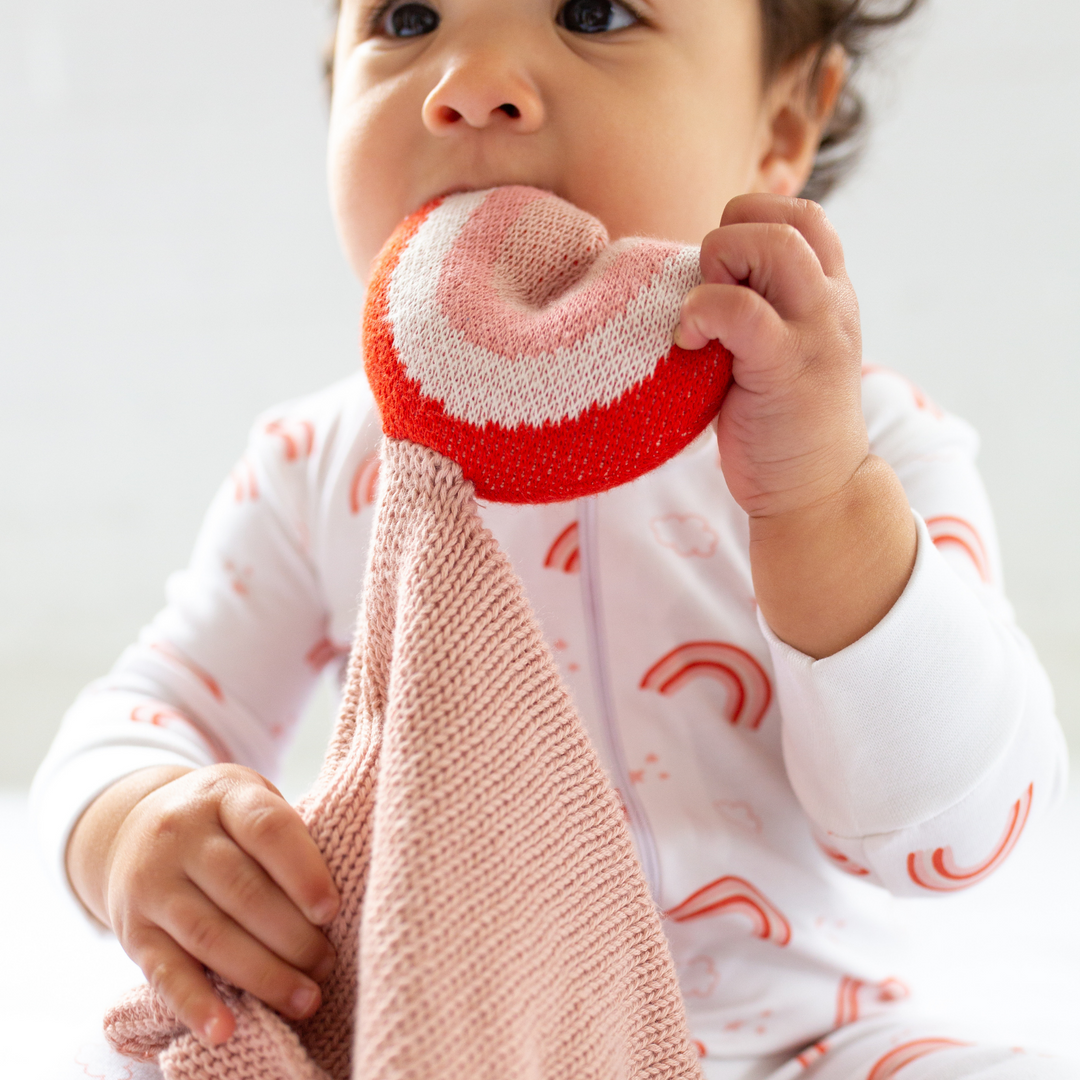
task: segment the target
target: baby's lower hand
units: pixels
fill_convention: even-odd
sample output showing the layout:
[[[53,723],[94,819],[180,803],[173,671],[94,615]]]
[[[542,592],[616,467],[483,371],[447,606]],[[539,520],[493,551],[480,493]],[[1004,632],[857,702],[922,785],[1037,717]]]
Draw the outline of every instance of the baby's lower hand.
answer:
[[[335,960],[333,949],[319,928],[335,916],[340,900],[323,858],[300,817],[271,784],[252,770],[236,765],[218,765],[189,772],[153,791],[134,806],[119,828],[108,860],[104,898],[111,925],[124,948],[179,1019],[204,1042],[217,1045],[231,1036],[236,1022],[209,982],[204,965],[293,1020],[309,1017],[321,1003],[319,984],[331,973]]]
[[[807,201],[768,195],[745,195],[729,202],[720,227],[705,237],[701,257],[703,282],[685,301],[675,341],[691,350],[717,338],[734,354],[733,384],[721,410],[717,431],[722,466],[732,495],[752,518],[775,517],[816,505],[838,494],[868,456],[868,443],[860,402],[861,339],[857,300],[846,274],[840,242],[820,207]]]

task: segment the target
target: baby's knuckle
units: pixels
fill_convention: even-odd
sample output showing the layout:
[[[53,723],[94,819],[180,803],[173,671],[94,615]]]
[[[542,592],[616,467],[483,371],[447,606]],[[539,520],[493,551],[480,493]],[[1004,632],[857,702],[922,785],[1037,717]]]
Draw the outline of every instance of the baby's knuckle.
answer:
[[[804,241],[801,233],[793,224],[786,222],[778,222],[770,225],[771,238],[773,242],[783,247],[801,246]]]
[[[244,812],[244,829],[254,843],[260,846],[270,845],[279,842],[288,829],[290,822],[288,813],[284,807],[269,805],[264,802],[257,802]]]
[[[801,217],[807,219],[813,224],[828,227],[831,231],[831,224],[822,205],[812,200],[799,197],[796,201],[797,214]]]
[[[179,913],[176,919],[178,934],[182,944],[194,955],[204,958],[217,954],[225,942],[226,932],[222,918],[213,912],[194,911],[189,908]]]
[[[228,837],[218,833],[206,837],[201,844],[198,853],[198,861],[208,875],[216,880],[221,880],[236,872],[239,859],[235,845]]]
[[[227,890],[242,911],[250,913],[260,909],[266,900],[267,887],[264,879],[249,867],[242,865],[232,866],[223,877]]]
[[[157,953],[145,959],[142,969],[150,986],[175,1009],[179,998],[184,997],[182,989],[185,979],[185,968],[176,957]]]
[[[155,951],[155,936],[154,929],[144,923],[123,919],[114,923],[114,931],[125,952],[143,967],[145,958],[151,956]]]

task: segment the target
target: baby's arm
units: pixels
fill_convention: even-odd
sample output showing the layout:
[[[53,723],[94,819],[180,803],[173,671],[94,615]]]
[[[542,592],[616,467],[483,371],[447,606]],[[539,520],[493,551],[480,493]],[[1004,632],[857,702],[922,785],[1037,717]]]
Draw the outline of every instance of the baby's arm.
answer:
[[[864,399],[872,447],[897,473],[914,510],[918,536],[917,564],[900,599],[872,632],[833,656],[816,661],[781,643],[766,625],[783,719],[784,754],[790,780],[827,853],[838,866],[902,895],[941,896],[979,883],[1001,866],[1033,822],[1062,797],[1067,780],[1067,757],[1047,677],[1014,618],[1003,589],[993,516],[975,465],[979,439],[966,423],[938,409],[895,372],[869,369],[864,376]]]
[[[1001,587],[993,522],[974,463],[977,439],[963,422],[940,414],[896,375],[870,373],[864,381],[869,433],[860,406],[857,314],[835,237],[819,210],[785,200],[754,198],[733,203],[731,234],[713,233],[702,250],[707,284],[689,299],[680,336],[693,345],[711,330],[734,349],[737,385],[721,413],[718,434],[727,482],[751,517],[751,556],[762,625],[773,656],[788,774],[823,846],[840,868],[910,895],[938,895],[977,883],[1002,864],[1031,818],[1055,803],[1065,787],[1066,757],[1048,681],[1029,644],[1017,628]],[[794,227],[776,227],[785,214]]]
[[[309,1014],[318,1004],[316,983],[333,959],[330,947],[315,924],[326,921],[319,907],[335,894],[325,867],[300,819],[263,776],[274,774],[292,728],[325,662],[341,656],[344,642],[333,643],[316,554],[330,506],[343,501],[344,527],[333,531],[363,562],[367,521],[325,477],[352,476],[352,462],[335,456],[374,449],[355,442],[356,417],[339,409],[324,417],[306,407],[302,416],[259,423],[245,460],[212,504],[189,568],[169,581],[169,604],[105,678],[88,688],[72,708],[35,782],[35,812],[48,846],[65,856],[71,884],[85,907],[115,933],[185,1024],[216,1042],[229,1035],[233,1019],[206,983],[203,963],[292,1017]],[[298,991],[315,992],[302,1007],[291,998]]]

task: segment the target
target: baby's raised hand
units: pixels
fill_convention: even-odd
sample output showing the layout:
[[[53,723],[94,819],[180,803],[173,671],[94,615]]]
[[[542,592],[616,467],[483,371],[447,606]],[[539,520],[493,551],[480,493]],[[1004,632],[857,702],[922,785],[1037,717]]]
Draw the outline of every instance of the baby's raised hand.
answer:
[[[134,805],[119,827],[106,864],[102,897],[111,925],[124,948],[170,1008],[190,1030],[209,1044],[222,1043],[236,1026],[230,1012],[211,987],[203,965],[250,992],[287,1017],[302,1020],[320,1006],[319,983],[329,975],[336,960],[332,947],[319,928],[335,915],[340,899],[320,852],[298,814],[269,782],[249,768],[228,764],[190,771],[153,790]]]
[[[887,614],[905,587],[915,560],[917,533],[907,496],[893,469],[871,453],[861,406],[861,340],[857,300],[847,276],[840,242],[820,207],[804,200],[751,194],[734,199],[726,207],[720,227],[706,237],[701,254],[703,284],[688,294],[675,341],[691,350],[717,338],[733,353],[733,383],[718,415],[717,434],[721,463],[730,492],[749,516],[751,568],[758,607],[773,631],[790,645],[815,659],[831,655],[863,636]]]
[[[860,405],[861,344],[858,305],[846,273],[840,241],[817,203],[770,195],[746,195],[732,200],[726,207],[720,227],[706,237],[701,252],[702,282],[686,299],[676,339],[681,346],[694,350],[715,337],[733,353],[733,384],[721,410],[717,430],[722,465],[731,493],[752,518],[789,513],[829,498],[845,485],[867,456],[868,442]]]

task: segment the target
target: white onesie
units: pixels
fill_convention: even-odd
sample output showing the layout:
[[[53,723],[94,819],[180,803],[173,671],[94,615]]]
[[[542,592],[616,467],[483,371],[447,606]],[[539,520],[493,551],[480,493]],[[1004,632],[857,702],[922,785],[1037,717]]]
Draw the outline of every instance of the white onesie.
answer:
[[[711,430],[656,472],[592,499],[538,507],[483,505],[482,515],[518,571],[594,745],[621,797],[679,969],[693,1036],[709,1059],[762,1057],[805,1045],[838,1026],[891,1008],[908,996],[890,923],[892,895],[936,897],[978,883],[1004,861],[1022,833],[1064,793],[1068,762],[1047,679],[1004,598],[994,527],[974,461],[978,440],[966,423],[942,413],[894,372],[867,368],[862,393],[872,450],[896,469],[916,514],[919,552],[910,582],[890,613],[868,635],[831,657],[816,662],[778,641],[758,614],[752,590],[747,519],[726,488]],[[69,831],[89,801],[124,774],[149,765],[241,762],[272,778],[322,668],[344,663],[356,617],[377,488],[379,430],[370,394],[360,376],[270,412],[256,425],[248,451],[216,496],[187,570],[169,579],[168,604],[106,677],[89,686],[69,712],[33,787],[35,811],[60,879]]]

